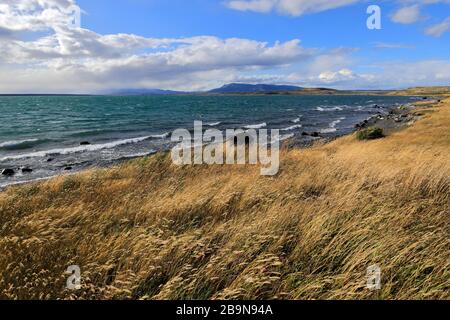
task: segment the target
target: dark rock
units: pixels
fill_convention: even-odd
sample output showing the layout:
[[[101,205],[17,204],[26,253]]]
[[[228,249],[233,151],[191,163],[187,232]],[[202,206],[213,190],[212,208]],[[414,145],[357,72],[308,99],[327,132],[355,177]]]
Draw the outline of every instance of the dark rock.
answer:
[[[308,136],[311,135],[307,132],[303,131],[301,135],[304,136]]]
[[[87,141],[84,141],[80,142],[80,144],[81,146],[90,145],[91,143]]]
[[[48,161],[46,162],[51,162],[55,159],[52,158],[50,158],[46,160]]]
[[[427,100],[429,98],[427,97],[423,97],[423,100]]]
[[[65,171],[69,171],[73,169],[71,166],[68,166],[64,168]]]
[[[310,136],[315,137],[320,137],[320,133],[318,132],[314,132],[310,134],[312,135]]]
[[[26,167],[24,168],[22,168],[21,171],[23,173],[32,173],[33,171],[33,169]]]
[[[16,172],[12,169],[3,169],[1,173],[3,174],[1,175],[8,176],[13,176],[15,173]]]

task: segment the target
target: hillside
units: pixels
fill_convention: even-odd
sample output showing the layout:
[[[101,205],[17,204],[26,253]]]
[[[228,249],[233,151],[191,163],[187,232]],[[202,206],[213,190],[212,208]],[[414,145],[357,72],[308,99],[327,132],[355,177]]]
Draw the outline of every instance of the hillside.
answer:
[[[450,86],[443,86],[441,87],[418,87],[395,91],[394,91],[389,94],[396,95],[432,95],[437,96],[439,95],[450,96]]]
[[[406,129],[391,134],[383,139],[367,142],[357,141],[353,135],[307,149],[283,150],[279,175],[271,178],[259,176],[259,168],[251,166],[173,166],[168,155],[161,154],[132,161],[111,169],[101,169],[8,189],[0,194],[0,299],[55,299],[370,299],[449,299],[450,223],[450,100],[435,107],[425,107],[416,113],[423,118]],[[82,273],[82,290],[64,291],[67,266],[80,265]],[[382,270],[382,287],[379,292],[366,289],[366,268],[377,263]]]
[[[281,92],[285,92],[292,91],[301,90],[302,88],[295,86],[281,85],[259,84],[249,84],[235,83],[231,83],[215,89],[208,91],[208,93],[228,94],[239,93],[262,93]]]

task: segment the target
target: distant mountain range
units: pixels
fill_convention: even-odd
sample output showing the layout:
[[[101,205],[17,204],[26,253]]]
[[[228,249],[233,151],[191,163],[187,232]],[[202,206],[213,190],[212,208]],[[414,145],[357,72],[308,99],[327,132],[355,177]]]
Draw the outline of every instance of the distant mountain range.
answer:
[[[109,95],[124,96],[136,96],[155,95],[173,95],[188,94],[189,92],[174,91],[170,90],[152,89],[124,89],[120,90],[116,90],[111,92],[106,93]]]
[[[265,93],[285,91],[296,91],[304,89],[296,86],[282,85],[260,84],[252,84],[230,83],[232,84],[227,84],[219,88],[215,89],[209,91],[209,93],[217,93],[221,94],[238,93]]]
[[[155,89],[125,89],[117,90],[107,93],[113,95],[128,96],[151,95],[171,95],[194,94],[246,94],[253,93],[257,94],[260,93],[283,92],[296,91],[303,90],[303,88],[295,86],[283,85],[261,84],[253,84],[235,83],[231,83],[215,89],[207,91],[197,92],[187,92],[167,90]]]

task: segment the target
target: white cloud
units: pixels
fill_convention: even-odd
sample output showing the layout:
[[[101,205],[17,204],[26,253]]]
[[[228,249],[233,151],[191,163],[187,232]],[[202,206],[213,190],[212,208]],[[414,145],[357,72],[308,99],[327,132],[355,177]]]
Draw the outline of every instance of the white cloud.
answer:
[[[352,89],[356,88],[363,89],[384,89],[401,88],[417,86],[448,85],[450,78],[450,60],[426,60],[408,63],[398,62],[381,63],[373,66],[374,70],[369,73],[356,73],[353,71],[335,72],[319,75],[319,81],[315,82],[317,86],[322,83],[326,85],[346,89]]]
[[[229,8],[241,11],[251,11],[265,13],[275,10],[280,13],[295,16],[299,16],[308,13],[320,12],[345,6],[359,2],[361,0],[332,0],[334,1],[326,0],[231,0],[226,3]]]
[[[449,17],[442,22],[427,28],[425,31],[425,34],[430,35],[428,36],[439,37],[443,35],[443,34],[449,30],[450,30],[450,17]]]
[[[412,49],[416,48],[415,46],[401,43],[389,43],[381,42],[377,42],[373,44],[373,47],[377,49]]]
[[[119,88],[155,88],[185,90],[201,90],[236,81],[286,83],[310,86],[329,86],[341,88],[380,88],[421,84],[440,84],[450,81],[450,61],[430,61],[408,64],[378,65],[375,72],[356,72],[359,62],[353,59],[354,48],[341,48],[323,50],[302,47],[299,39],[271,44],[250,39],[232,38],[225,39],[209,36],[200,36],[176,39],[168,38],[149,38],[131,34],[118,34],[104,35],[85,29],[72,29],[67,26],[67,8],[77,3],[71,0],[3,0],[0,7],[0,93],[18,92],[57,93],[61,92],[88,93]],[[298,1],[268,0],[261,6],[261,1],[254,1],[252,6],[241,10],[265,11],[276,10],[285,14],[300,15],[304,13],[321,11],[352,3],[357,1],[314,1]],[[445,26],[436,27],[428,33],[436,36],[445,32]],[[234,1],[235,5],[249,1]]]
[[[325,83],[334,83],[340,81],[347,80],[351,80],[355,79],[355,76],[352,70],[348,69],[341,69],[340,71],[334,72],[329,71],[323,72],[318,76],[319,80],[320,80]]]
[[[399,10],[394,13],[392,17],[392,21],[402,24],[411,24],[416,22],[420,20],[421,18],[420,6],[416,4],[417,5],[408,6],[400,8]]]
[[[11,32],[16,31],[42,31],[55,28],[69,23],[72,11],[69,9],[73,8],[76,4],[74,0],[3,0],[0,6],[0,29],[7,30]]]
[[[2,39],[0,49],[2,60],[0,67],[0,87],[4,90],[41,92],[40,87],[46,84],[44,90],[73,90],[75,81],[86,85],[85,89],[90,91],[116,87],[161,87],[187,89],[192,89],[197,86],[207,86],[213,75],[217,78],[219,70],[222,74],[235,74],[245,71],[280,67],[305,60],[314,55],[315,50],[301,47],[300,41],[296,39],[282,43],[269,44],[252,40],[235,38],[225,39],[206,36],[178,39],[154,39],[125,34],[111,35],[100,35],[87,29],[66,29],[60,28],[54,34],[29,41],[10,39]],[[8,85],[12,75],[14,80],[15,89]]]

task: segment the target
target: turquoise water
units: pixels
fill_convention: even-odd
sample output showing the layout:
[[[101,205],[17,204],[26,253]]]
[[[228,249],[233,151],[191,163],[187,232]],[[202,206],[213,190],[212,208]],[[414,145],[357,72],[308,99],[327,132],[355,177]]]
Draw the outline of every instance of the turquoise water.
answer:
[[[393,105],[412,102],[415,98],[405,97],[340,96],[155,96],[133,97],[92,96],[80,97],[34,97],[0,97],[0,169],[13,167],[18,173],[12,177],[0,177],[0,186],[18,182],[42,178],[62,173],[65,167],[70,166],[76,171],[87,167],[106,164],[125,158],[147,154],[170,147],[170,132],[178,128],[192,129],[194,120],[202,120],[205,126],[220,129],[254,127],[262,127],[270,129],[281,129],[285,136],[293,136],[297,139],[309,139],[301,136],[302,131],[319,131],[326,136],[341,135],[352,131],[355,124],[379,112],[384,113]],[[17,169],[27,167],[34,169],[32,173],[22,174]],[[81,146],[80,142],[88,142],[91,144]]]

